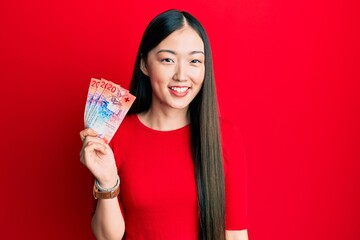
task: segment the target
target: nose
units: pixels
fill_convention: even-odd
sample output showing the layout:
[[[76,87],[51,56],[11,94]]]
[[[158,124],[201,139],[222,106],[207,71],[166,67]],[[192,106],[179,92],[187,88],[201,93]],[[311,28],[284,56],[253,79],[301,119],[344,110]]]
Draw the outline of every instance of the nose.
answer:
[[[175,79],[173,80],[180,81],[186,81],[187,79],[187,73],[186,68],[183,63],[178,63],[176,67],[176,68],[173,78]]]

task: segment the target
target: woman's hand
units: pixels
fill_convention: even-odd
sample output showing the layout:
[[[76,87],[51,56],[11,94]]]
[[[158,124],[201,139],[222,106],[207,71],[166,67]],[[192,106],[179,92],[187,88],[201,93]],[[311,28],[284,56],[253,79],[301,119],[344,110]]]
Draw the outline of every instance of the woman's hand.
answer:
[[[117,169],[113,153],[109,145],[105,143],[103,139],[99,138],[94,130],[87,128],[80,132],[80,137],[83,142],[83,145],[80,154],[80,160],[91,172],[94,176],[99,182],[102,187],[107,188],[112,188],[116,184],[117,178]]]

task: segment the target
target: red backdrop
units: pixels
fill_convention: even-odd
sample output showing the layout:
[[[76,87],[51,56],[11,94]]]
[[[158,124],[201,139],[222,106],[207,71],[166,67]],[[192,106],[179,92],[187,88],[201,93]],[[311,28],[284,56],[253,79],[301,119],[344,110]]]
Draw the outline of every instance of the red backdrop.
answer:
[[[360,192],[360,136],[359,92],[360,88],[359,34],[359,1],[297,1],[263,0],[160,1],[56,1],[9,1],[0,2],[0,61],[2,110],[1,119],[1,195],[0,228],[3,239],[91,239],[90,216],[92,200],[92,177],[79,161],[80,141],[78,135],[83,126],[82,119],[88,84],[91,77],[103,77],[128,87],[138,45],[145,26],[157,13],[169,8],[179,8],[191,12],[203,22],[209,34],[213,50],[216,77],[222,114],[234,120],[242,128],[248,159],[248,179],[249,197],[248,212],[250,224],[249,233],[251,240],[272,239],[283,240],[296,239],[360,239]]]

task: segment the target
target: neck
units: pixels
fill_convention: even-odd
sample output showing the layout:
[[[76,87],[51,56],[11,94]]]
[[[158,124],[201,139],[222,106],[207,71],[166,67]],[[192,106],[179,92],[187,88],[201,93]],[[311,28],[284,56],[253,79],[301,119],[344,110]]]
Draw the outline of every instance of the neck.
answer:
[[[166,131],[168,131],[178,129],[187,125],[190,121],[187,113],[187,109],[173,109],[165,111],[160,110],[156,108],[156,112],[151,106],[150,108],[147,112],[139,113],[138,116],[141,122],[145,125],[155,130]]]

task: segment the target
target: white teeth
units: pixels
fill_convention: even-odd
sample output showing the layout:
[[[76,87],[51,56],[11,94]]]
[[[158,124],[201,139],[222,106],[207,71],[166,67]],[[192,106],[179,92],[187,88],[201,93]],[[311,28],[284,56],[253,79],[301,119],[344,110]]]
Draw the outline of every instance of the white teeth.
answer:
[[[171,89],[179,93],[181,93],[185,92],[188,88],[189,87],[171,87]]]

